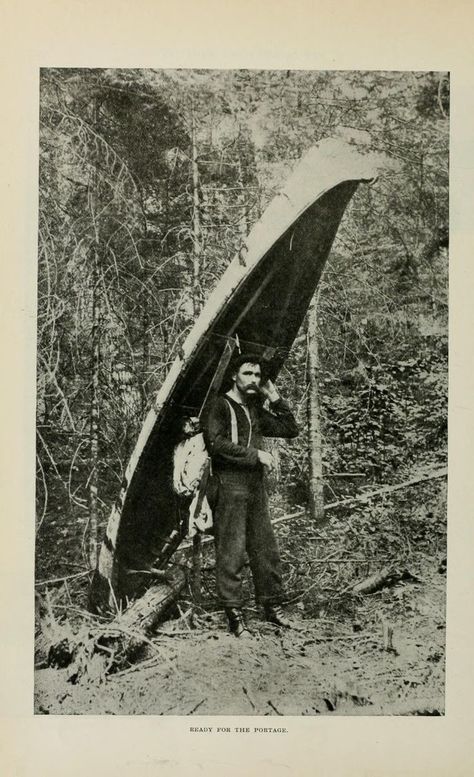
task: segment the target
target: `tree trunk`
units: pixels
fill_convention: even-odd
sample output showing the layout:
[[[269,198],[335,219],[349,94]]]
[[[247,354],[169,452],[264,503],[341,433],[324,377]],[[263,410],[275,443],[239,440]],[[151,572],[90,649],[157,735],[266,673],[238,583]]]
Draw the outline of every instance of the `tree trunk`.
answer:
[[[243,181],[243,171],[241,158],[239,154],[238,168],[239,172],[238,181],[241,189],[240,198],[240,203],[239,230],[241,247],[245,245],[248,233],[248,210],[247,193]]]
[[[149,335],[150,314],[148,304],[144,306],[142,321],[143,334],[142,353],[142,377],[140,383],[140,388],[141,408],[142,416],[144,416],[147,406],[148,372],[150,360]]]
[[[194,319],[198,317],[201,306],[200,279],[202,266],[201,217],[200,210],[199,181],[198,154],[197,150],[194,108],[192,108],[192,170],[193,192],[193,222],[192,226],[193,242],[193,276],[192,295]],[[202,543],[201,536],[198,532],[193,538],[192,572],[191,587],[193,598],[196,603],[200,602],[202,589],[201,578],[202,554]]]
[[[100,241],[99,226],[97,218],[99,194],[97,169],[93,170],[89,196],[89,204],[94,232],[94,241],[92,249],[92,331],[91,335],[92,347],[92,390],[90,412],[90,452],[91,474],[89,480],[89,544],[88,555],[91,569],[96,569],[98,558],[98,508],[99,460],[99,425],[100,403],[100,318],[101,314],[100,305]],[[96,128],[98,124],[98,103],[96,98],[93,104],[93,121]]]
[[[199,186],[199,174],[195,124],[194,109],[193,108],[192,119],[192,168],[193,190],[193,222],[192,226],[193,244],[193,277],[192,294],[194,318],[198,316],[200,311],[201,303],[200,282],[202,259],[201,224]]]
[[[323,480],[322,457],[322,443],[318,384],[319,366],[317,332],[317,308],[318,294],[313,300],[309,309],[307,330],[308,366],[308,386],[307,409],[308,431],[308,456],[309,478],[309,507],[311,519],[317,522],[322,522],[324,517]]]
[[[89,483],[89,563],[92,570],[96,568],[98,557],[98,508],[99,460],[99,428],[100,406],[100,277],[98,250],[97,244],[93,248],[92,331],[92,392],[90,412],[90,451],[91,473]]]
[[[147,408],[148,377],[148,373],[150,361],[150,335],[149,331],[150,319],[151,303],[147,295],[144,299],[142,321],[142,374],[140,382],[140,390],[141,408],[142,416],[144,416]],[[143,191],[141,191],[140,201],[140,205],[143,216],[143,237],[145,246],[148,246],[149,239],[148,224],[145,207]],[[143,272],[144,285],[146,285],[146,274]],[[145,255],[148,259],[148,248]]]

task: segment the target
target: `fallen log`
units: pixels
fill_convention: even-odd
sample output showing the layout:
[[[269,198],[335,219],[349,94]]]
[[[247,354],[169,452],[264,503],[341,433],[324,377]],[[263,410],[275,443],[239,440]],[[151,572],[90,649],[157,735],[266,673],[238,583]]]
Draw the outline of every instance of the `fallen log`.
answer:
[[[392,566],[387,566],[378,572],[371,575],[353,586],[351,591],[355,595],[362,595],[374,593],[383,588],[390,585],[394,585],[399,582],[405,581],[416,582],[420,582],[422,580],[407,570],[400,570]]]
[[[378,572],[371,575],[365,579],[355,584],[352,589],[352,593],[356,595],[369,594],[373,593],[388,585],[392,584],[394,582],[396,573],[393,567],[386,567]]]
[[[186,580],[184,571],[178,566],[166,571],[166,580],[152,585],[140,598],[136,600],[127,608],[125,612],[120,614],[110,623],[110,628],[116,624],[121,628],[141,633],[145,636],[151,634],[164,618],[179,596],[185,585]]]
[[[87,613],[88,622],[75,631],[69,621],[59,623],[52,614],[51,607],[42,621],[38,636],[41,647],[41,663],[57,668],[68,668],[68,680],[72,683],[77,683],[82,676],[101,680],[108,674],[119,670],[131,664],[150,646],[157,650],[150,639],[158,625],[164,620],[175,603],[186,583],[185,572],[177,566],[167,570],[166,580],[161,580],[153,585],[138,599],[132,602],[125,612],[118,612],[112,621],[105,622]]]

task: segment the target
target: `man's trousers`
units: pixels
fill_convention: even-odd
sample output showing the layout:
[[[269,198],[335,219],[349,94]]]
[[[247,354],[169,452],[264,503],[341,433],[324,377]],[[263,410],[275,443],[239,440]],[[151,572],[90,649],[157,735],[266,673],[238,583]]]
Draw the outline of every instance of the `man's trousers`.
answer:
[[[224,607],[242,607],[242,575],[247,553],[252,573],[257,601],[262,604],[279,604],[283,597],[280,558],[278,548],[269,517],[268,502],[262,471],[243,471],[234,470],[220,472],[214,476],[217,480],[217,495],[214,510],[214,520],[216,551],[216,578],[218,601]]]

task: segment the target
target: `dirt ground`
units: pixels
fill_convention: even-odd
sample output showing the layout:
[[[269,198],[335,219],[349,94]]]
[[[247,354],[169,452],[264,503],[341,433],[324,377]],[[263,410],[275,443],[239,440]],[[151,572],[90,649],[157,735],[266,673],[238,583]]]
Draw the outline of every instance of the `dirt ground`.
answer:
[[[305,514],[285,519],[289,506],[275,501],[272,506],[273,516],[284,516],[275,526],[282,557],[285,586],[290,597],[287,607],[295,628],[284,631],[264,622],[255,605],[249,572],[244,579],[245,612],[252,635],[244,641],[229,635],[223,613],[216,606],[213,543],[208,541],[204,547],[201,605],[193,606],[189,586],[180,599],[175,612],[149,639],[138,661],[115,666],[119,671],[104,672],[104,656],[93,655],[78,679],[68,669],[40,668],[35,672],[35,712],[39,714],[182,715],[383,715],[444,714],[446,561],[446,485],[443,479],[436,479],[402,492],[391,494],[376,503],[354,505],[335,512],[325,526],[312,525]],[[87,581],[82,577],[74,580],[76,591],[65,584],[49,588],[48,597],[56,619],[77,634],[77,629],[100,628],[100,624],[86,610]],[[354,586],[386,567],[399,571],[395,578],[375,592],[355,595]],[[189,554],[181,550],[173,559],[189,570]]]
[[[74,685],[67,681],[67,670],[43,669],[36,672],[35,711],[40,714],[183,715],[307,715],[444,714],[445,576],[435,565],[424,568],[420,582],[406,582],[365,597],[357,603],[350,614],[315,617],[306,612],[303,603],[289,608],[296,628],[283,631],[262,622],[256,610],[247,611],[252,637],[239,640],[227,633],[223,617],[217,612],[203,613],[191,622],[189,615],[167,622],[154,638],[141,662],[116,674],[94,678],[92,671]],[[390,627],[393,631],[393,650],[387,650],[387,634]]]

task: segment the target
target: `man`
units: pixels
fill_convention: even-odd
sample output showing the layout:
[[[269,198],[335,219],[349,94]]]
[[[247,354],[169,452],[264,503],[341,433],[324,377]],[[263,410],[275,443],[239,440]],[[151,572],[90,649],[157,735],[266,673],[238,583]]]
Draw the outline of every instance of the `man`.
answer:
[[[257,601],[263,606],[266,619],[278,626],[290,626],[281,608],[283,597],[280,556],[270,521],[265,483],[265,470],[272,470],[274,465],[272,455],[262,449],[262,436],[294,438],[298,430],[293,414],[270,380],[262,384],[262,359],[253,355],[241,355],[233,366],[231,389],[224,395],[217,398],[210,411],[205,425],[204,436],[212,460],[213,478],[217,483],[217,494],[214,500],[214,521],[216,548],[216,575],[218,599],[227,614],[230,630],[237,637],[249,635],[242,613],[241,579],[247,552],[252,573]],[[263,406],[264,399],[269,399],[270,409],[266,410]]]

